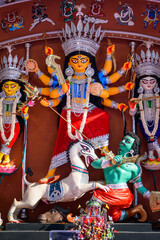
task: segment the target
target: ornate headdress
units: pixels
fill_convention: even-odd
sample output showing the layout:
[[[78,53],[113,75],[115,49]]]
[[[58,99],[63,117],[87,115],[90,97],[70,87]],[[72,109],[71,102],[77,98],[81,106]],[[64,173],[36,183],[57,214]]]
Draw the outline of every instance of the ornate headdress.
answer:
[[[62,45],[65,55],[66,56],[72,52],[75,51],[84,51],[89,53],[94,56],[95,56],[99,48],[101,40],[102,40],[105,34],[105,32],[104,30],[101,34],[101,25],[96,31],[94,23],[90,29],[88,21],[84,26],[80,16],[84,15],[83,14],[82,12],[78,12],[77,14],[79,17],[79,22],[78,20],[77,27],[72,21],[71,24],[71,28],[66,22],[65,26],[65,30],[64,27],[62,30],[64,41],[61,37],[62,43]]]
[[[13,58],[11,52],[13,49],[12,50],[12,46],[6,46],[6,49],[7,47],[9,53],[8,58],[4,55],[1,59],[0,70],[0,82],[1,82],[6,79],[13,79],[18,80],[20,78],[21,74],[26,74],[26,71],[24,69],[24,58],[22,57],[18,63],[18,58],[16,54]]]
[[[146,54],[142,49],[140,56],[136,53],[135,69],[134,70],[136,73],[138,78],[139,77],[143,75],[158,75],[156,76],[160,77],[160,61],[159,54],[156,50],[156,53],[154,50],[150,51],[150,48],[153,43],[154,42],[149,41],[148,42],[144,42],[146,45],[147,49]]]

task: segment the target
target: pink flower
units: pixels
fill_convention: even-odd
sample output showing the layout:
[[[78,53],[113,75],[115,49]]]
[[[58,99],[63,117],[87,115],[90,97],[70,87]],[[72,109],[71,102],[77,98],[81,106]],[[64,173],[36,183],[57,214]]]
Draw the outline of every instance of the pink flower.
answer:
[[[30,100],[27,105],[30,107],[33,107],[35,105],[35,101],[31,100]]]

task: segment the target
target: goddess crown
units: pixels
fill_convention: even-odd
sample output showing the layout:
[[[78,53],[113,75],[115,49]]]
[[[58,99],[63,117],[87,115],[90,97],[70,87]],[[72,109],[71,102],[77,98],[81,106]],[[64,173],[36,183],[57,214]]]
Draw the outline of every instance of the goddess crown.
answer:
[[[139,77],[143,75],[158,75],[156,76],[160,77],[160,61],[159,54],[156,50],[156,53],[153,49],[151,52],[150,48],[152,44],[152,42],[146,42],[147,49],[146,54],[142,49],[140,56],[136,53],[135,56],[135,71],[137,75],[137,77]]]
[[[24,69],[24,58],[22,57],[18,63],[18,58],[16,54],[13,58],[11,52],[13,49],[12,50],[12,46],[6,46],[8,50],[9,53],[8,58],[4,55],[1,59],[0,70],[0,82],[1,82],[6,79],[13,79],[18,80],[20,78],[21,74],[25,74],[26,73]]]
[[[79,9],[79,11],[77,14],[79,16],[79,20],[77,24],[77,27],[72,21],[71,24],[71,28],[66,22],[65,26],[65,30],[64,28],[62,29],[63,39],[61,36],[62,45],[65,55],[66,56],[72,52],[75,51],[84,51],[89,53],[94,56],[95,56],[99,48],[101,40],[102,40],[105,34],[105,32],[104,30],[101,34],[101,25],[96,31],[94,23],[90,29],[88,21],[84,26],[81,17],[83,14]]]

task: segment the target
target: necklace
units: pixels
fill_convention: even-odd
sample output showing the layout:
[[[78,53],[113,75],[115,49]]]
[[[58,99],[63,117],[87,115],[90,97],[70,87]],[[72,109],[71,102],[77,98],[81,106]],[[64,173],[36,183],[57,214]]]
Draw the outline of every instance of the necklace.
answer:
[[[91,77],[89,77],[87,78],[87,82],[86,99],[86,106],[82,109],[84,109],[82,120],[79,131],[81,134],[83,131],[85,126],[88,110],[89,103],[90,93],[89,95],[90,91],[89,91],[90,89]],[[75,134],[74,136],[71,131],[71,123],[72,125],[71,120],[71,99],[70,88],[69,90],[66,95],[67,95],[67,129],[68,135],[71,139],[75,140],[77,138]],[[72,77],[70,75],[69,81],[70,81]]]
[[[156,104],[155,119],[154,127],[151,133],[150,131],[149,131],[146,120],[144,116],[144,109],[142,101],[139,102],[140,112],[141,119],[143,124],[143,126],[147,135],[151,138],[153,138],[154,137],[156,132],[158,128],[159,116],[159,99],[156,99]],[[143,96],[143,94],[141,94],[140,93],[139,98],[142,98]],[[158,96],[158,94],[154,94],[157,96]]]
[[[3,122],[3,102],[5,99],[5,97],[1,97],[0,100],[0,126],[1,136],[3,140],[6,143],[4,144],[9,144],[13,138],[14,136],[15,125],[16,117],[16,110],[17,104],[19,100],[20,97],[19,96],[17,97],[13,100],[13,105],[11,117],[11,131],[10,135],[8,139],[6,138],[5,133]]]

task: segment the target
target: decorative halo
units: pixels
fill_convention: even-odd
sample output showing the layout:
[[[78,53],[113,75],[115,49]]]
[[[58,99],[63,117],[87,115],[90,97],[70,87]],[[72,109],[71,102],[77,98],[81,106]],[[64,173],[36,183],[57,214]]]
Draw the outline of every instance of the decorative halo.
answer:
[[[102,93],[103,87],[100,83],[96,82],[94,84],[93,82],[90,86],[90,93],[95,96],[100,96]]]
[[[25,66],[26,70],[30,72],[35,72],[37,70],[38,66],[38,65],[36,61],[32,59],[28,59],[27,61],[26,59]]]

